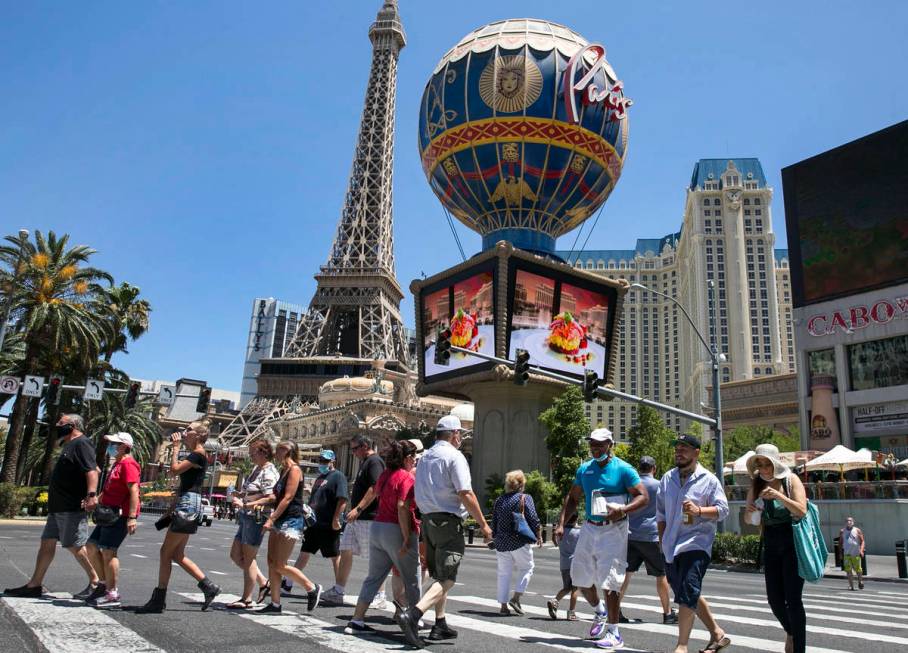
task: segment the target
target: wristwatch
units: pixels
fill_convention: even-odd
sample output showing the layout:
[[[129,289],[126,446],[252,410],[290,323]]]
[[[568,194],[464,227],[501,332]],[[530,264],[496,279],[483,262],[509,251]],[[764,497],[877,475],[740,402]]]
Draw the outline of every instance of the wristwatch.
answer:
[[[96,492],[88,492],[87,494],[87,498],[91,498],[96,497]]]

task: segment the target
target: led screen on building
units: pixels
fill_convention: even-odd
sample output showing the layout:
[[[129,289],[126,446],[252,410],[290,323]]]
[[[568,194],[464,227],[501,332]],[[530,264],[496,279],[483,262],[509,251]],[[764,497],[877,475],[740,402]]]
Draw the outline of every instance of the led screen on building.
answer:
[[[908,120],[896,125],[783,169],[782,173],[788,241],[792,271],[794,303],[797,307],[908,281],[908,156]]]
[[[488,367],[492,364],[463,353],[452,352],[448,366],[437,366],[434,361],[436,337],[439,331],[450,327],[452,345],[491,355],[495,355],[495,286],[493,261],[478,268],[473,268],[422,289],[419,295],[419,309],[422,321],[424,376],[426,383],[465,373],[465,368]]]
[[[608,379],[608,361],[611,353],[608,348],[614,326],[614,309],[617,299],[616,288],[573,275],[568,271],[560,272],[524,261],[512,260],[510,270],[508,324],[508,358],[513,360],[517,349],[526,349],[530,355],[530,364],[580,377],[586,368],[594,370],[602,380]]]

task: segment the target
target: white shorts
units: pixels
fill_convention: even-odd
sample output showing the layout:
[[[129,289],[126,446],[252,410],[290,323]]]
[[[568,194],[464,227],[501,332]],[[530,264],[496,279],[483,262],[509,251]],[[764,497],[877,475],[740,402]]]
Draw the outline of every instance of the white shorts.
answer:
[[[347,523],[342,534],[339,547],[340,551],[350,550],[354,556],[368,557],[370,544],[370,531],[373,520],[357,520],[351,523]]]
[[[627,564],[628,521],[626,519],[614,524],[595,526],[587,522],[582,526],[571,565],[571,576],[573,585],[579,588],[595,586],[604,590],[619,591],[624,581]]]

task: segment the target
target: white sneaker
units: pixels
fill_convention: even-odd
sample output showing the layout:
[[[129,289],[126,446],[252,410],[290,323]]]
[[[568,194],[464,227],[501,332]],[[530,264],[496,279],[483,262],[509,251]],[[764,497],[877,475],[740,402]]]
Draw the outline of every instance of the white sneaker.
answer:
[[[340,606],[344,604],[344,600],[345,594],[338,591],[333,587],[323,592],[321,596],[321,604],[328,604]]]
[[[595,647],[609,651],[615,651],[624,648],[624,642],[619,632],[606,631],[604,637],[595,643]]]
[[[384,591],[379,591],[376,595],[370,605],[371,608],[375,609],[384,610],[387,606],[387,602],[386,595]]]
[[[104,596],[99,598],[92,602],[93,607],[100,609],[112,609],[121,607],[120,593],[106,592]]]

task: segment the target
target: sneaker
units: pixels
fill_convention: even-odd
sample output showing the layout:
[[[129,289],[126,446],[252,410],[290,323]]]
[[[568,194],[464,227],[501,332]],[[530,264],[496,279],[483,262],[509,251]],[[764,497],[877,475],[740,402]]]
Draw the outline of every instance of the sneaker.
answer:
[[[79,592],[73,595],[73,599],[81,600],[85,601],[96,591],[99,585],[95,585],[89,584],[86,588]]]
[[[440,641],[452,639],[456,639],[458,635],[457,631],[446,625],[439,625],[436,621],[427,637],[427,639],[431,641]]]
[[[320,604],[323,594],[321,585],[317,584],[312,590],[307,592],[307,611],[311,612]]]
[[[256,614],[274,614],[278,615],[282,613],[282,606],[279,604],[269,603],[262,608],[255,611]]]
[[[385,592],[381,591],[382,592],[377,593],[370,605],[370,608],[381,610],[384,610],[387,606],[387,600]],[[340,603],[343,604],[343,595],[340,595]]]
[[[344,603],[344,593],[339,592],[333,587],[321,593],[321,604],[330,605],[342,606]]]
[[[607,614],[600,614],[596,613],[594,617],[593,623],[588,634],[590,639],[598,640],[602,638],[607,631]]]
[[[421,639],[418,632],[418,618],[412,607],[400,613],[398,624],[408,644],[416,648],[423,648],[424,644]]]
[[[618,650],[624,648],[624,644],[623,639],[618,631],[611,632],[607,630],[603,638],[596,642],[595,646],[600,649],[611,651]]]
[[[288,581],[284,578],[282,578],[281,583],[281,591],[289,595],[292,592],[293,584],[292,582]]]
[[[859,581],[858,588],[859,586],[859,590],[864,590],[864,585],[863,581]]]
[[[377,631],[370,626],[364,623],[357,623],[351,620],[348,623],[344,630],[345,634],[352,635],[368,635],[375,634]]]
[[[105,584],[99,583],[91,593],[86,599],[86,602],[91,604],[103,597],[108,593]]]
[[[557,620],[558,601],[553,599],[548,601],[547,601],[546,605],[550,619]]]
[[[678,617],[677,613],[673,609],[670,613],[663,615],[663,624],[667,624],[672,625],[678,623]]]
[[[508,604],[513,611],[518,615],[524,615],[524,612],[520,603],[519,599],[512,599]]]
[[[26,585],[14,588],[6,588],[4,591],[4,596],[9,597],[34,598],[40,598],[43,593],[43,586],[33,587],[29,587]]]
[[[100,609],[109,609],[121,607],[120,594],[112,592],[105,592],[104,596],[98,598],[90,602],[93,607]]]

